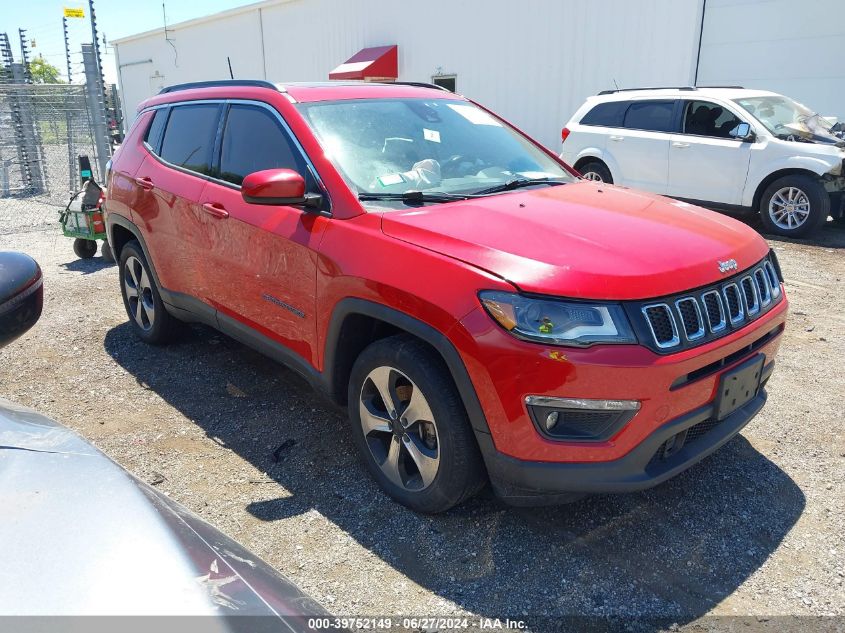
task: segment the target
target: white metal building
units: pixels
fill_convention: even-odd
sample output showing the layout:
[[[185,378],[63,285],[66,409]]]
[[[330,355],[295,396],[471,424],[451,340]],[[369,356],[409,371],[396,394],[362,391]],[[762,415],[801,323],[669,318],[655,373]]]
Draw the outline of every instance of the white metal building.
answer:
[[[353,70],[343,75],[368,77],[367,52],[342,69],[337,68],[365,48],[397,46],[398,58],[395,74],[399,80],[452,83],[458,92],[487,105],[551,148],[558,148],[560,129],[587,96],[611,87],[727,84],[770,89],[789,95],[825,115],[845,117],[845,87],[842,54],[845,49],[845,22],[840,19],[841,0],[605,0],[596,3],[577,0],[269,0],[113,41],[126,121],[132,121],[138,104],[167,84],[229,78],[229,63],[235,78],[267,79],[274,82],[326,80],[334,70]]]

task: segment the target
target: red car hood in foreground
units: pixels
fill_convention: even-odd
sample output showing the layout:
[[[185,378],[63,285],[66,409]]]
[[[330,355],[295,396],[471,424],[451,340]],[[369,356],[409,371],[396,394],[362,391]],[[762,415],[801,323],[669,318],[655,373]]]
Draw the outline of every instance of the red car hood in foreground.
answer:
[[[462,260],[506,279],[524,291],[561,296],[598,299],[641,299],[663,296],[712,283],[733,272],[720,273],[719,262],[735,259],[740,271],[762,259],[769,250],[765,241],[753,230],[734,219],[681,202],[618,187],[580,182],[566,185],[523,190],[495,196],[385,213],[382,220],[383,231],[390,236]]]

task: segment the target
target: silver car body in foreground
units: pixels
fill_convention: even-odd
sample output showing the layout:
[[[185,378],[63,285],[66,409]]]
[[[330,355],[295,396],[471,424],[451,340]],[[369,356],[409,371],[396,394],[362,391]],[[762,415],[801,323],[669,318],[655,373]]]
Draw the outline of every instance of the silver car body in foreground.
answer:
[[[324,616],[326,611],[272,568],[219,531],[130,474],[70,430],[37,413],[0,399],[0,615],[211,615],[217,618],[203,618],[206,630],[230,628],[223,622],[233,615],[261,616],[262,628],[285,630],[305,628],[308,615]]]

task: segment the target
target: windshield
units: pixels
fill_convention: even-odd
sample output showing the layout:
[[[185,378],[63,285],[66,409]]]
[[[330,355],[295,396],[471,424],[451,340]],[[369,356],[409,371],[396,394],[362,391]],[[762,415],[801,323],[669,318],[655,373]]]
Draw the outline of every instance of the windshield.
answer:
[[[396,195],[411,191],[444,194],[473,194],[518,180],[542,179],[570,183],[576,179],[547,154],[514,130],[475,105],[462,100],[382,99],[367,99],[305,103],[297,106],[321,143],[327,155],[355,191],[364,197],[381,194]]]
[[[833,124],[803,105],[783,96],[762,96],[734,100],[765,126],[769,132],[780,137],[786,137],[797,132],[807,131],[816,133],[829,131]]]

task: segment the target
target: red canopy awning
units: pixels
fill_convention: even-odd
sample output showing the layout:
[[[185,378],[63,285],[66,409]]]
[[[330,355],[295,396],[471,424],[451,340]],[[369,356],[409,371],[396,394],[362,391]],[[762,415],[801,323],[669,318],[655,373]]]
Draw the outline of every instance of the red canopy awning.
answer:
[[[396,79],[398,75],[398,45],[393,45],[367,48],[361,50],[345,62],[330,72],[329,79],[363,80],[368,79]]]

